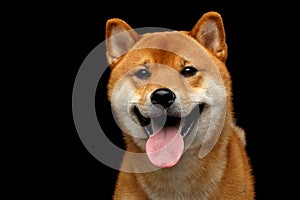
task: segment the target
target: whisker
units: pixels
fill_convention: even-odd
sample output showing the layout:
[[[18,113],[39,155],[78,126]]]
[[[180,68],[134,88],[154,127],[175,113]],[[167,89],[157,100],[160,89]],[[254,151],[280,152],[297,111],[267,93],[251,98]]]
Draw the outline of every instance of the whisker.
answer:
[[[138,101],[128,101],[128,103],[133,104],[138,104]]]

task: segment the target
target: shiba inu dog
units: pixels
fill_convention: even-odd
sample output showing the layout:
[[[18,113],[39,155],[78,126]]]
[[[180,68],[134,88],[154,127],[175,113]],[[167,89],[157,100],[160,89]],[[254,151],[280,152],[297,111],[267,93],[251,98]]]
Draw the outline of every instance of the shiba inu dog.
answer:
[[[140,34],[129,26],[125,21],[117,18],[107,20],[106,30],[107,59],[111,69],[110,78],[108,84],[108,96],[111,103],[113,112],[122,131],[126,145],[126,149],[113,197],[116,200],[172,200],[193,199],[197,200],[216,199],[233,199],[238,200],[255,199],[254,180],[249,159],[245,150],[246,141],[243,129],[235,125],[232,101],[231,79],[225,63],[227,56],[227,47],[223,22],[220,14],[212,11],[204,14],[190,31],[162,31]]]

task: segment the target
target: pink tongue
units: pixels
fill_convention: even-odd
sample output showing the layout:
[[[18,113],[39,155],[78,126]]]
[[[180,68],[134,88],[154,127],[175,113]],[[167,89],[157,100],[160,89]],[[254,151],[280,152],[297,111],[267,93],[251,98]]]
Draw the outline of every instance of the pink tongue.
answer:
[[[146,144],[146,151],[149,158],[153,165],[154,165],[161,168],[165,168],[174,166],[179,160],[181,157],[184,149],[184,145],[183,138],[177,128],[173,127],[165,127],[160,130],[152,135],[151,135]]]

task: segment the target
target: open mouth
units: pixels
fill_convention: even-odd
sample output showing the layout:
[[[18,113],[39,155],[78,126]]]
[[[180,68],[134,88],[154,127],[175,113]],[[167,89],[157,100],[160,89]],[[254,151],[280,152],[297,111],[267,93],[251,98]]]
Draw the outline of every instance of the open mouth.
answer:
[[[189,133],[196,121],[198,119],[204,108],[204,104],[198,104],[198,105],[194,107],[192,111],[186,116],[182,117],[174,116],[167,115],[166,113],[156,117],[147,118],[149,117],[144,117],[136,106],[135,106],[133,110],[139,122],[144,128],[146,132],[149,137],[155,132],[158,130],[169,127],[175,127],[175,128],[180,130],[180,133],[182,137],[186,137]]]

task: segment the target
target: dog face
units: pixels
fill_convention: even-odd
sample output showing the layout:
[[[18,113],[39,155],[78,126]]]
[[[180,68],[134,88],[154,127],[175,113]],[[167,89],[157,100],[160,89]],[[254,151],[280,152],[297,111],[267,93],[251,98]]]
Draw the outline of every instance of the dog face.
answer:
[[[226,114],[225,108],[230,96],[230,78],[224,63],[227,56],[227,50],[222,21],[217,13],[211,12],[200,19],[191,32],[182,32],[176,31],[160,32],[138,35],[130,26],[120,19],[110,19],[107,24],[107,57],[112,70],[108,86],[108,95],[118,123],[123,132],[129,150],[131,144],[146,152],[152,164],[162,168],[174,166],[178,162],[185,151],[192,148],[199,148],[211,143],[212,139],[217,137],[218,127],[222,126],[222,119]]]

